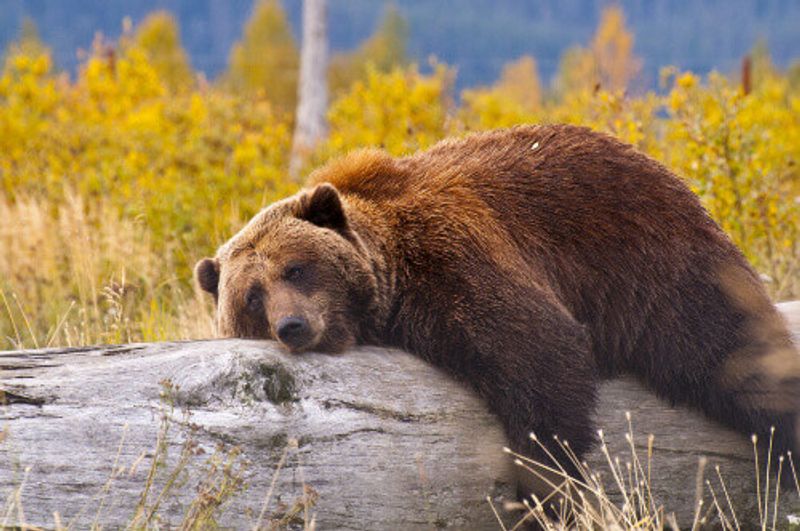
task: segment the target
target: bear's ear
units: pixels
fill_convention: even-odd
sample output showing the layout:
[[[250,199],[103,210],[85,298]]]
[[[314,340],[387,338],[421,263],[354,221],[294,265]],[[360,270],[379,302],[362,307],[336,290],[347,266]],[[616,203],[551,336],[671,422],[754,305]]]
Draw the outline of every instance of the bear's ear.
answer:
[[[305,220],[318,226],[328,228],[342,232],[346,231],[348,227],[348,223],[339,194],[334,186],[327,183],[319,184],[310,194],[301,197],[298,218]]]
[[[205,258],[200,260],[195,267],[195,276],[200,287],[204,290],[216,296],[218,292],[219,274],[220,269],[218,260],[215,259]]]

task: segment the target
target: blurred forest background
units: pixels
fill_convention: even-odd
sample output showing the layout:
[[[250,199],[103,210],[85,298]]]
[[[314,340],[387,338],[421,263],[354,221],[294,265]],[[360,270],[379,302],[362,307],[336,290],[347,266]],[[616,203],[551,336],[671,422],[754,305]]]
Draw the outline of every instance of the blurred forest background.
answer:
[[[612,2],[608,0],[394,0],[393,4],[407,23],[406,52],[414,62],[425,63],[430,55],[458,68],[457,89],[494,82],[507,62],[527,54],[535,56],[540,75],[548,81],[557,73],[561,54],[571,46],[589,42],[603,9]],[[741,59],[759,38],[765,38],[775,63],[784,68],[797,57],[800,40],[800,3],[795,0],[622,0],[616,3],[623,8],[629,29],[640,38],[635,41],[635,52],[645,59],[639,81],[648,88],[656,88],[661,66],[669,65],[703,74],[715,69],[726,73],[737,70]],[[44,0],[3,0],[0,12],[0,46],[5,47],[16,35],[24,17],[35,19],[44,40],[52,46],[54,62],[60,68],[74,72],[79,63],[76,49],[89,49],[96,30],[111,38],[118,38],[121,31],[120,21],[127,16],[137,25],[153,10],[167,9],[180,25],[182,41],[194,69],[213,79],[227,69],[230,47],[239,39],[254,0],[72,0],[68,2]],[[387,10],[386,0],[331,0],[329,4],[329,38],[333,51],[352,50],[373,33]],[[302,0],[285,0],[284,7],[293,36],[300,37]]]
[[[300,188],[303,178],[289,179],[288,168],[296,113],[300,47],[300,1],[218,0],[36,2],[32,0],[5,0],[0,15],[0,43],[5,41],[0,78],[0,349],[207,337],[212,333],[212,304],[191,285],[191,266],[210,254],[261,207]],[[306,158],[305,170],[357,147],[380,146],[397,155],[408,154],[448,136],[523,123],[570,122],[612,133],[668,165],[683,177],[757,268],[775,299],[800,298],[800,119],[799,4],[791,0],[708,2],[654,0],[613,4],[594,0],[474,2],[399,1],[395,4],[360,0],[330,3],[329,34],[332,51],[328,72],[327,135]]]

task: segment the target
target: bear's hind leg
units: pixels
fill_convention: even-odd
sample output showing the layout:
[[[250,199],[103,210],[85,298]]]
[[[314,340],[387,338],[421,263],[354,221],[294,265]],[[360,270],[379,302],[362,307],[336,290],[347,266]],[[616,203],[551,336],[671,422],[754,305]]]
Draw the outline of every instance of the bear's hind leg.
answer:
[[[653,306],[643,332],[631,356],[631,369],[645,379],[658,394],[674,403],[696,407],[714,419],[746,435],[757,434],[765,451],[774,426],[773,457],[797,448],[796,435],[796,418],[800,401],[800,356],[792,344],[781,317],[759,285],[757,279],[744,268],[736,268],[717,278],[710,280],[698,274],[685,276],[676,297],[663,299]]]

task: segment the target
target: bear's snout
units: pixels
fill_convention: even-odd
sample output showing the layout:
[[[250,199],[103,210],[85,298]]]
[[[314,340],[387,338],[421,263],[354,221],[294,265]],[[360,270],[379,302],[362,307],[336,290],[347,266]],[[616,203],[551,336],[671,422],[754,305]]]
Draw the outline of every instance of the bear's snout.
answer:
[[[276,326],[276,332],[279,340],[292,350],[297,350],[307,346],[312,338],[312,333],[311,328],[307,319],[300,316],[288,316],[279,320]]]

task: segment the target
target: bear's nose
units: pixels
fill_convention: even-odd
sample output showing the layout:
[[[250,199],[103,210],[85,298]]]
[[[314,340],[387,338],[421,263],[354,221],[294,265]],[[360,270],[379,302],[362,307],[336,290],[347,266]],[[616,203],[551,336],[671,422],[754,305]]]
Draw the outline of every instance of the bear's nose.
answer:
[[[305,318],[297,316],[289,316],[279,320],[276,327],[277,334],[280,341],[291,348],[299,348],[305,345],[310,338],[310,328],[308,322]]]

